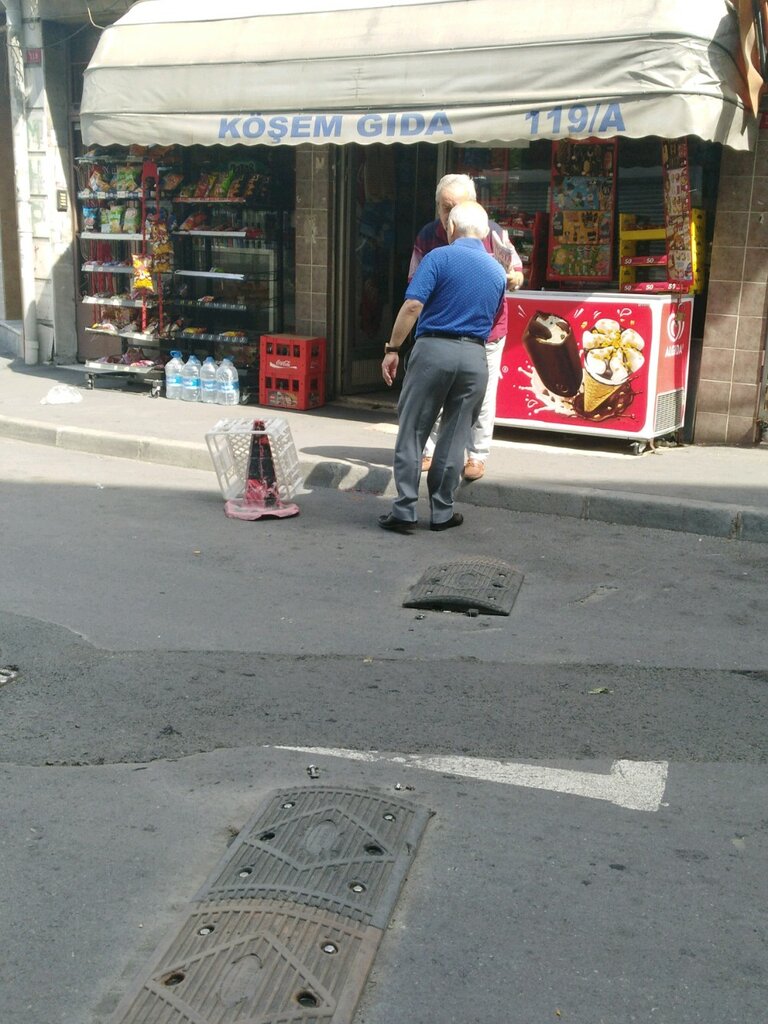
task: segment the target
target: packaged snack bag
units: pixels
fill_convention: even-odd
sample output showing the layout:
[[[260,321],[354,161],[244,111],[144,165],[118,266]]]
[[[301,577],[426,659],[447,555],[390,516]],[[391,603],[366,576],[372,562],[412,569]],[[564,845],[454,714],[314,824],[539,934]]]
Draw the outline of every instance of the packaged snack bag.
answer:
[[[169,273],[173,270],[174,260],[173,248],[169,235],[167,225],[161,217],[154,217],[148,221],[149,234],[148,232],[149,248],[151,256],[151,265],[154,272],[159,273]]]
[[[109,228],[109,233],[121,233],[122,229],[123,207],[119,205],[111,205],[107,211]]]
[[[104,168],[100,164],[93,167],[88,180],[88,188],[94,192],[109,192],[110,184]]]
[[[172,172],[165,175],[161,180],[161,190],[165,193],[171,194],[180,186],[183,180],[183,175],[176,172]]]
[[[133,289],[137,291],[141,290],[154,291],[154,286],[151,271],[151,256],[138,254],[133,254],[132,258],[133,270]]]
[[[140,228],[139,222],[140,220],[140,211],[138,207],[130,206],[125,209],[123,217],[123,231],[127,233],[138,233]]]
[[[100,210],[96,207],[83,207],[83,231],[94,232],[99,231],[99,218]]]

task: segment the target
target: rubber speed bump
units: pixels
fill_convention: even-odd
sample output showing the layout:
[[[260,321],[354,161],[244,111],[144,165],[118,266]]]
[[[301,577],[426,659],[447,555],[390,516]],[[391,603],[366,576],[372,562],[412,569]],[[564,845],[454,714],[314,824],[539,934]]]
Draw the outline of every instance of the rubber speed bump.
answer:
[[[402,605],[411,608],[468,612],[474,611],[500,615],[510,615],[524,578],[523,574],[503,561],[479,557],[473,557],[428,568],[410,590],[410,597]]]
[[[271,903],[267,901],[238,901],[197,905],[185,915],[171,939],[157,951],[146,972],[132,985],[112,1017],[112,1024],[298,1024],[344,1024],[351,1021],[378,945],[380,931],[328,912],[287,903]]]
[[[300,904],[322,908],[380,928],[385,928],[430,815],[428,811],[409,802],[367,790],[314,787],[303,787],[278,793],[246,824],[222,861],[196,895],[195,900],[288,899]]]

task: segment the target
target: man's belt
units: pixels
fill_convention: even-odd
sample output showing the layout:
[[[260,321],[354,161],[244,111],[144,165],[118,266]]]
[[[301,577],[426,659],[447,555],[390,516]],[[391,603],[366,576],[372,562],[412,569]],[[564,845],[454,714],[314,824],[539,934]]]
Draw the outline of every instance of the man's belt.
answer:
[[[427,334],[419,335],[416,340],[420,338],[438,338],[436,339],[446,338],[452,340],[464,341],[482,345],[486,344],[486,338],[474,335],[460,334],[444,331]]]

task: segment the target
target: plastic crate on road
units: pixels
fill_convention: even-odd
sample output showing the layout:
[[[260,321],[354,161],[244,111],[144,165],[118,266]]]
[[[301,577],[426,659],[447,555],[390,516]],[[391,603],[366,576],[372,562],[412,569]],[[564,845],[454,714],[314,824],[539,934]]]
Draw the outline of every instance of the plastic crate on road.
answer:
[[[302,486],[302,480],[297,453],[288,422],[283,418],[273,417],[262,419],[220,419],[205,436],[223,497],[228,500],[245,498],[253,477],[254,462],[263,438],[268,440],[274,474],[274,481],[266,480],[267,487],[274,487],[280,500],[288,503]]]

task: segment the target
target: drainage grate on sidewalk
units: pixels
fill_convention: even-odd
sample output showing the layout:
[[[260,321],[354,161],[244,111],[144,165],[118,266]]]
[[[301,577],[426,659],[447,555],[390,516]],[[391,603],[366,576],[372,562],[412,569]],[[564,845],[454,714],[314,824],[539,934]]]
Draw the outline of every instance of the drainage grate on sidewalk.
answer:
[[[238,901],[197,905],[187,914],[170,940],[156,952],[144,975],[133,984],[113,1015],[113,1024],[302,1024],[340,1024],[351,1019],[378,946],[380,931],[324,911],[288,903],[263,901]]]
[[[473,557],[458,561],[436,565],[427,569],[410,591],[410,598],[403,602],[403,607],[467,612],[471,610],[500,615],[510,615],[524,578],[523,574],[503,561],[479,557]]]
[[[304,787],[278,793],[245,825],[221,863],[195,896],[195,900],[266,899],[289,899],[300,904],[319,907],[380,928],[385,927],[429,817],[429,812],[408,802],[365,790]]]

